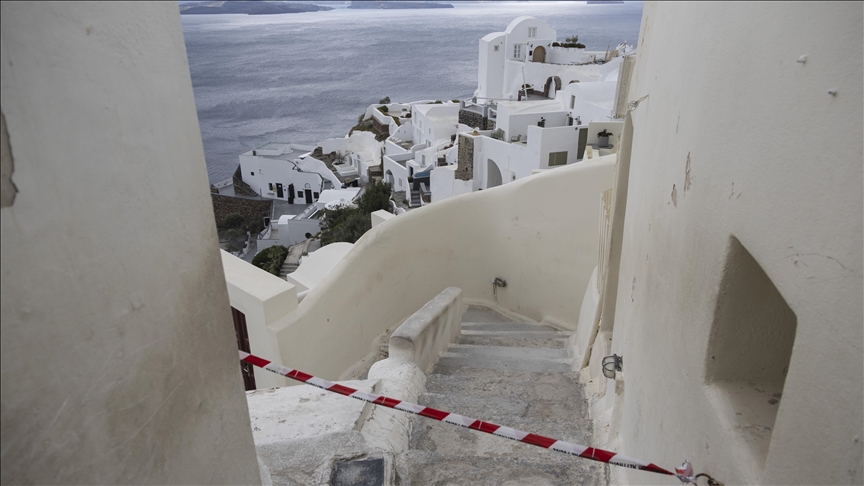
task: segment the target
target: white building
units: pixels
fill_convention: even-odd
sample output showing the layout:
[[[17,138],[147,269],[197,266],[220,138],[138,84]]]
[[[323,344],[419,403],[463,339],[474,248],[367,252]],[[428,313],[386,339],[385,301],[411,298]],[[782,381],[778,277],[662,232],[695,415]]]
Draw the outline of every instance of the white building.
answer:
[[[537,92],[542,92],[543,96],[554,98],[556,92],[572,82],[601,81],[615,81],[621,61],[620,55],[631,52],[632,48],[622,45],[617,49],[609,51],[587,51],[583,48],[562,47],[557,43],[558,32],[542,20],[527,15],[512,20],[504,32],[490,33],[479,40],[478,87],[474,94],[479,100],[494,99],[517,99],[525,85]]]
[[[314,147],[285,143],[269,143],[261,147],[249,151],[239,156],[242,177],[243,181],[265,198],[286,200],[293,204],[310,204],[317,200],[323,190],[335,187],[339,188],[342,184],[333,172],[321,161],[314,158],[310,154]]]
[[[335,153],[340,160],[332,165],[342,180],[347,182],[358,178],[363,184],[368,183],[369,168],[381,165],[381,154],[384,143],[376,141],[374,133],[362,131],[356,131],[348,137],[323,140],[319,145],[324,154]]]

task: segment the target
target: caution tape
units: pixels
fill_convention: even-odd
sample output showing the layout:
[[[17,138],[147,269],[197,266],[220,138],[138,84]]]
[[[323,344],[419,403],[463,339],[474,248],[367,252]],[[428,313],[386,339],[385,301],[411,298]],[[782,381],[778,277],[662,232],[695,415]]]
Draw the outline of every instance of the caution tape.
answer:
[[[264,359],[239,350],[240,360],[271,372],[332,392],[374,404],[387,407],[498,436],[600,462],[640,470],[677,477],[684,483],[696,482],[692,472],[692,467],[687,461],[673,473],[654,464],[613,452],[559,440],[460,415],[383,396],[364,392],[307,374],[301,371],[275,364]]]

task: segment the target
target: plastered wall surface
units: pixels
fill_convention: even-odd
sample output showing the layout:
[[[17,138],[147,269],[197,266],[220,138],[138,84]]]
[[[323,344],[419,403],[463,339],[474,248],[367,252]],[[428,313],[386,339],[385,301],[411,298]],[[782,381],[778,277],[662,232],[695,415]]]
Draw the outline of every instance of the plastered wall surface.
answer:
[[[292,361],[284,364],[332,380],[366,355],[374,337],[398,324],[447,287],[455,286],[463,289],[463,297],[493,301],[492,278],[505,278],[508,287],[497,289],[497,304],[536,320],[553,319],[565,326],[575,327],[585,289],[598,258],[598,219],[601,193],[612,186],[614,155],[588,163],[576,164],[526,178],[496,188],[452,198],[404,214],[371,228],[355,245],[351,252],[309,293],[283,327],[277,328],[281,353]]]
[[[672,466],[689,457],[698,472],[708,472],[725,484],[861,484],[864,435],[862,377],[862,85],[862,5],[858,3],[669,3],[646,3],[630,97],[631,101],[647,97],[632,113],[634,134],[612,348],[625,359],[619,424],[613,424],[622,453]],[[770,446],[764,458],[747,452],[754,429],[732,426],[705,383],[710,333],[720,295],[722,271],[730,254],[730,237],[735,237],[766,274],[798,321],[781,399],[776,402],[776,419],[770,427]],[[612,482],[668,485],[669,478],[617,468]]]
[[[48,483],[153,484],[260,484],[219,253],[202,147],[177,5],[168,3],[3,2],[0,8],[0,99],[15,167],[11,177],[18,190],[14,203],[1,209],[2,287],[0,298],[2,341],[2,484]]]

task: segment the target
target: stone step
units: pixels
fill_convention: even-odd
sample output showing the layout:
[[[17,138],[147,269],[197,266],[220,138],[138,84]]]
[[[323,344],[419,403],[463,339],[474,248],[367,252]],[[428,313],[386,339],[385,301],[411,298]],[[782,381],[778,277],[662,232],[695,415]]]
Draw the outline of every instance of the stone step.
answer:
[[[548,325],[542,324],[523,322],[468,322],[463,319],[461,326],[462,330],[494,332],[565,332]]]
[[[580,389],[578,372],[551,373],[510,372],[505,375],[489,369],[461,367],[447,367],[436,365],[432,373],[427,375],[426,390],[430,393],[470,394],[489,397],[521,396],[524,400],[528,397],[540,397],[544,399],[558,398],[569,403],[582,403],[565,390],[576,390]]]
[[[567,339],[562,337],[542,338],[518,338],[496,337],[489,337],[474,335],[462,335],[458,341],[461,344],[466,344],[496,346],[531,347],[542,348],[565,348],[567,343]]]
[[[451,344],[442,356],[458,357],[459,356],[483,356],[514,359],[565,359],[569,358],[567,350],[562,348],[544,348],[509,346],[476,345],[468,344]]]
[[[607,469],[603,464],[566,455],[543,449],[544,456],[526,458],[503,456],[480,457],[466,454],[449,454],[419,450],[412,450],[400,455],[397,459],[397,474],[399,474],[399,484],[415,486],[434,484],[541,485],[584,484],[608,484]],[[553,454],[564,456],[559,458]],[[454,447],[451,451],[459,449]]]
[[[437,364],[443,367],[468,367],[509,371],[536,372],[549,373],[570,371],[573,359],[538,359],[511,357],[504,357],[477,355],[465,355],[444,352]]]

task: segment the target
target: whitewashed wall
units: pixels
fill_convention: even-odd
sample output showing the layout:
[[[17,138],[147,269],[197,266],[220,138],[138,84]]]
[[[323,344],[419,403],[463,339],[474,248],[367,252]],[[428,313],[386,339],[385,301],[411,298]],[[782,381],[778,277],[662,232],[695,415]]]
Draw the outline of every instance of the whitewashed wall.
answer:
[[[646,3],[630,99],[646,98],[632,114],[634,132],[627,205],[614,321],[612,351],[624,356],[623,381],[619,382],[612,440],[622,453],[672,467],[686,457],[725,484],[861,484],[864,479],[864,400],[862,287],[862,205],[862,135],[863,131],[862,7],[860,3],[651,3]],[[707,371],[737,347],[712,353],[712,339],[730,337],[711,332],[727,295],[735,295],[736,287],[721,289],[726,262],[760,268],[797,320],[782,396],[760,393],[745,381],[740,385],[752,404],[731,410]],[[668,478],[616,467],[613,483],[669,484]],[[752,408],[773,407],[774,423],[739,422]],[[773,340],[764,350],[741,357],[757,361],[781,343]],[[734,240],[749,253],[748,262],[739,262]],[[761,320],[750,324],[761,330],[768,322]]]
[[[0,312],[2,324],[2,484],[252,484],[260,481],[218,245],[204,157],[177,3],[1,2],[0,7],[0,106],[3,116],[3,167],[10,167],[17,195],[2,207],[2,286]]]

